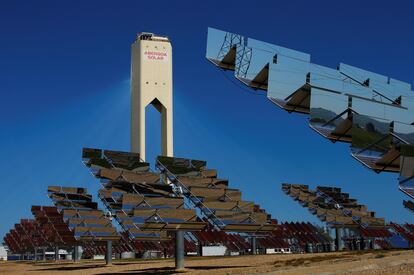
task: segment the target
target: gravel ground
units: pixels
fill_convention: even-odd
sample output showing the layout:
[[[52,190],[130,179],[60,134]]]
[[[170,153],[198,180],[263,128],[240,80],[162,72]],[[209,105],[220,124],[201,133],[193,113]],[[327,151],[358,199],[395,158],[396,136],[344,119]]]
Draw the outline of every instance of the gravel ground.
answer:
[[[345,252],[341,253],[302,254],[280,255],[263,255],[228,257],[187,257],[185,263],[186,269],[180,272],[174,271],[174,259],[158,260],[116,260],[112,266],[105,266],[102,261],[83,261],[79,263],[65,262],[41,262],[37,263],[29,262],[0,262],[0,274],[83,274],[174,274],[178,273],[189,274],[294,274],[370,274],[414,274],[414,250],[393,250],[391,251],[374,251],[362,253]]]

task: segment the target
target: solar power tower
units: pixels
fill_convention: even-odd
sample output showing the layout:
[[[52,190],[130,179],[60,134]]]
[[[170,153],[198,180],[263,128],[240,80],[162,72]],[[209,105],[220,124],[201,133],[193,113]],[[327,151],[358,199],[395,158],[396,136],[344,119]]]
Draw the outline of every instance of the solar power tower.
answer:
[[[121,227],[131,242],[144,239],[167,240],[172,238],[171,233],[175,233],[175,257],[177,270],[183,268],[185,238],[194,239],[190,231],[201,231],[208,223],[220,230],[238,232],[248,232],[252,239],[252,251],[256,251],[255,246],[256,234],[273,230],[275,226],[266,212],[252,202],[241,201],[241,190],[227,188],[228,181],[217,179],[217,170],[207,169],[205,161],[173,157],[172,114],[172,51],[169,39],[149,33],[140,33],[132,46],[131,65],[131,152],[122,152],[89,148],[83,150],[83,160],[86,166],[90,168],[93,175],[101,180],[102,188],[99,192],[100,198]],[[145,162],[145,107],[151,103],[161,114],[162,154],[156,161],[158,171],[151,171],[149,163]]]
[[[156,108],[161,115],[161,154],[167,156],[173,156],[173,113],[172,90],[172,49],[170,41],[167,37],[157,36],[151,33],[142,33],[137,36],[136,40],[131,47],[131,147],[132,152],[140,153],[140,155],[144,161],[146,157],[146,151],[145,132],[146,128],[145,119],[145,108],[150,104]]]
[[[368,168],[378,173],[385,171],[400,173],[399,189],[414,200],[414,95],[410,84],[393,78],[368,71],[342,63],[336,68],[330,68],[312,63],[310,54],[249,38],[237,34],[209,28],[206,55],[207,59],[222,70],[233,70],[235,78],[248,87],[267,93],[267,98],[277,106],[287,111],[309,115],[309,125],[316,133],[333,142],[345,142],[350,144],[352,157]],[[414,202],[406,201],[403,205],[414,211]]]

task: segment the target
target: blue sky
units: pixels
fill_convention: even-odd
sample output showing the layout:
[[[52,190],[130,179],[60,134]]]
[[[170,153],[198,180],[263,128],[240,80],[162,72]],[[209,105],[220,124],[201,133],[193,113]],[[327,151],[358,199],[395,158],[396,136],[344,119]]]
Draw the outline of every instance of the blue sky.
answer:
[[[342,3],[335,1],[289,1],[205,1],[198,3],[194,1],[5,1],[0,2],[0,131],[1,144],[0,173],[2,177],[0,197],[0,236],[4,235],[20,218],[31,217],[30,205],[51,205],[45,191],[48,185],[87,186],[94,195],[99,185],[81,164],[81,149],[85,146],[121,150],[129,150],[129,95],[130,45],[138,32],[147,31],[170,36],[173,46],[174,86],[174,148],[176,156],[205,159],[211,167],[217,168],[221,177],[228,178],[232,187],[242,189],[245,200],[254,200],[279,220],[316,222],[316,218],[281,192],[281,182],[339,186],[367,205],[381,217],[398,222],[414,222],[414,216],[402,207],[403,194],[398,191],[396,174],[375,174],[352,159],[347,144],[333,144],[321,138],[308,127],[306,116],[287,113],[277,108],[263,96],[251,94],[233,84],[220,71],[204,59],[208,26],[230,31],[311,54],[313,63],[334,67],[342,62],[413,83],[412,65],[414,61],[412,27],[414,23],[410,1],[349,1]],[[153,126],[148,129],[149,147],[146,159],[153,160],[159,151],[159,123],[156,111],[149,109],[148,123]]]

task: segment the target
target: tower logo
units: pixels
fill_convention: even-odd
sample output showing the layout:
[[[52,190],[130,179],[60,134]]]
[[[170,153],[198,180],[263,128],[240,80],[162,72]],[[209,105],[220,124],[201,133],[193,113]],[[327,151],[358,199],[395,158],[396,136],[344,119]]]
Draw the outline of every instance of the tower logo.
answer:
[[[167,61],[168,61],[168,56],[166,52],[150,51],[145,51],[144,54],[144,58],[147,60]]]

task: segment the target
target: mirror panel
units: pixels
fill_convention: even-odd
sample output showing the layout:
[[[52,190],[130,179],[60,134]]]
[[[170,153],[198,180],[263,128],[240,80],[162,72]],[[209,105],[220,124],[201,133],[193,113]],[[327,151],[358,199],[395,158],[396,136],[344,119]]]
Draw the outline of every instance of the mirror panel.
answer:
[[[311,88],[310,117],[309,123],[311,128],[312,128],[324,137],[336,141],[350,141],[351,137],[352,122],[350,118],[350,112],[348,106],[348,97],[341,94],[315,88]]]
[[[206,54],[206,58],[214,64],[219,67],[226,69],[234,70],[237,45],[242,43],[244,38],[240,35],[212,28],[208,28],[207,43]]]
[[[310,70],[310,63],[302,60],[284,56],[277,56],[276,63],[272,62],[269,67],[268,92],[267,97],[273,102],[279,106],[286,109],[290,102],[289,101],[294,99],[295,94],[302,98],[310,97],[310,87],[307,83],[307,77]],[[294,109],[288,111],[295,111]]]
[[[387,152],[391,147],[391,138],[388,136],[390,132],[390,121],[383,119],[366,115],[357,114],[353,114],[352,139],[352,145],[351,147],[354,153],[361,154],[368,156],[378,156],[383,153]]]

